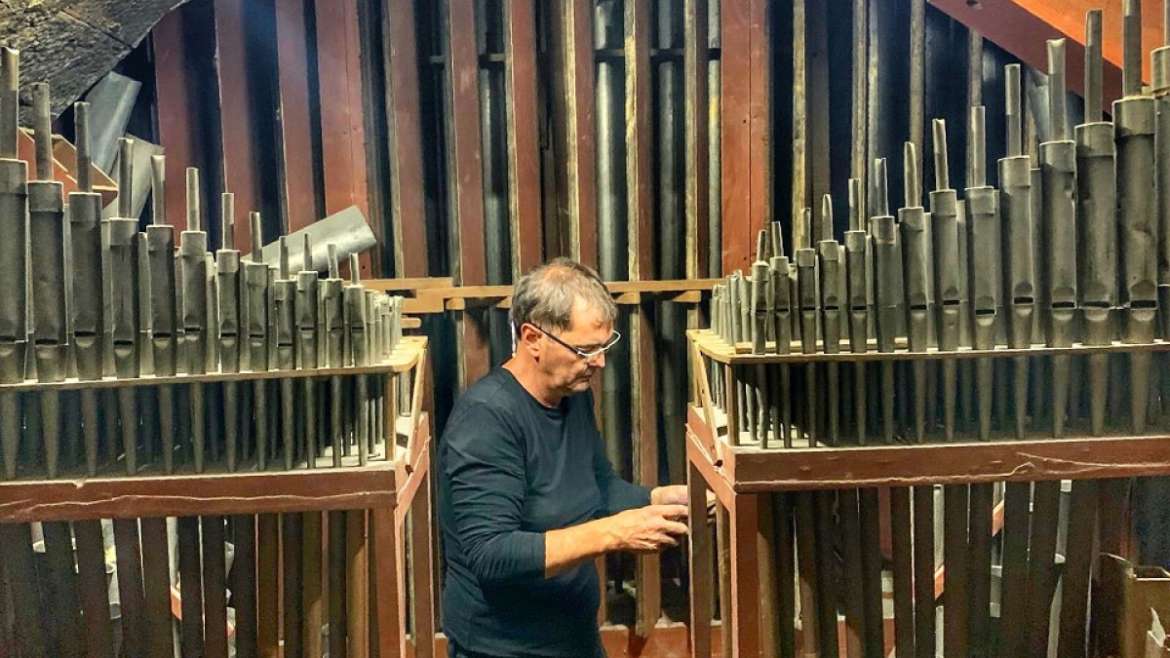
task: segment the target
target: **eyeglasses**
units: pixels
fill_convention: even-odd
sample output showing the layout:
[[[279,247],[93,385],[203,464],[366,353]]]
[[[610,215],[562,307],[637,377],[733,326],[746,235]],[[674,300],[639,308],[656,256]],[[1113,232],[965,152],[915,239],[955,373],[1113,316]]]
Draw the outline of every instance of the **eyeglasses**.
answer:
[[[535,324],[529,323],[534,328],[560,345],[573,352],[580,358],[587,361],[591,361],[597,357],[606,353],[611,349],[620,341],[621,337],[620,332],[614,331],[604,344],[591,350],[587,350],[570,344],[565,342],[553,334],[545,330],[541,327]]]

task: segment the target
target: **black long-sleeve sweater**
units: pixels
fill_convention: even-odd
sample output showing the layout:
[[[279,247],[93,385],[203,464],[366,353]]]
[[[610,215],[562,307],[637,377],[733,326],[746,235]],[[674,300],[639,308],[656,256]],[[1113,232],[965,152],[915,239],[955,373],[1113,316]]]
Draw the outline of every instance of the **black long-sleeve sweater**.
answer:
[[[467,390],[457,403],[439,443],[438,505],[447,569],[443,598],[443,631],[463,649],[494,656],[594,656],[599,647],[596,613],[600,602],[598,576],[592,561],[545,579],[545,532],[571,526],[649,503],[649,490],[618,479],[606,457],[596,424],[591,393],[565,397],[556,408],[546,408],[530,395],[506,368],[497,368]]]

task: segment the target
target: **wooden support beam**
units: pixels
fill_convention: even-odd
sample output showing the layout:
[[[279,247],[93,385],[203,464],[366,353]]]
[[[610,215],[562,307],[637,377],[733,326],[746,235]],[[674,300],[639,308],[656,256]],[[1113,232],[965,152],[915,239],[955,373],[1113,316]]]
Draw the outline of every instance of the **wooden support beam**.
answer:
[[[749,259],[754,260],[755,236],[772,220],[773,194],[771,91],[772,87],[769,6],[775,4],[764,0],[748,0],[750,14],[747,37],[749,41],[750,77],[749,120],[751,135],[749,144],[750,158],[750,200],[747,236]],[[825,117],[827,133],[827,112]]]
[[[713,236],[708,235],[709,223],[709,106],[710,102],[708,65],[709,61],[708,40],[709,36],[707,0],[687,0],[684,9],[684,69],[685,145],[686,187],[685,192],[686,232],[685,253],[686,263],[685,272],[688,279],[704,278],[708,270],[708,242]],[[698,326],[698,315],[692,314],[687,325]]]
[[[596,185],[595,92],[592,9],[588,3],[570,1],[561,3],[562,16],[563,51],[562,55],[566,114],[569,221],[569,245],[572,258],[594,269],[598,268],[598,237]]]
[[[364,101],[361,65],[361,51],[356,0],[315,0],[318,80],[321,124],[320,128],[324,187],[324,215],[330,215],[351,206],[357,206],[367,220],[371,222],[368,189],[368,168],[365,149]],[[369,250],[359,255],[362,279],[374,276],[374,261]]]
[[[513,281],[543,261],[543,234],[541,204],[541,182],[538,113],[537,107],[536,28],[534,0],[506,0],[504,8],[505,60],[505,88],[507,124],[508,179]]]
[[[626,0],[624,19],[626,130],[627,155],[626,160],[628,241],[630,254],[629,279],[633,282],[653,278],[655,258],[654,239],[652,147],[654,136],[651,121],[652,104],[650,59],[651,9],[649,0]],[[640,484],[651,488],[658,484],[658,448],[657,401],[652,303],[643,303],[636,307],[631,318],[631,401],[634,448],[634,467]],[[646,638],[661,617],[661,580],[659,555],[644,555],[639,558],[636,576],[637,610],[634,633]]]
[[[455,279],[462,285],[483,285],[487,283],[480,104],[478,81],[479,69],[476,41],[465,37],[476,30],[476,3],[449,1],[447,13],[447,67],[450,105],[447,112],[450,143],[449,175],[455,189],[454,202]],[[490,353],[487,339],[486,312],[457,315],[456,326],[461,386],[466,387],[487,373],[490,366]]]
[[[166,176],[167,180],[165,205],[167,217],[178,233],[186,229],[186,193],[182,182],[185,178],[185,168],[196,163],[196,155],[202,148],[200,131],[192,129],[195,114],[191,94],[194,72],[188,61],[185,32],[188,12],[184,8],[168,13],[154,28],[152,42],[155,70],[157,106],[158,139],[166,154]]]
[[[929,0],[932,5],[1034,68],[1047,71],[1046,39],[1067,38],[1067,84],[1070,91],[1083,95],[1083,75],[1085,32],[1084,25],[1086,13],[1091,9],[1103,9],[1103,35],[1102,52],[1104,63],[1102,75],[1103,101],[1107,109],[1121,94],[1122,32],[1122,3],[1096,0],[982,0],[974,5],[964,0]],[[1150,50],[1162,43],[1161,3],[1149,1],[1142,6],[1143,81],[1150,81]]]
[[[747,268],[752,260],[752,241],[750,217],[751,128],[750,119],[751,75],[750,42],[750,2],[720,3],[721,26],[720,85],[720,115],[722,214],[722,248],[724,273]]]
[[[254,100],[248,78],[248,66],[252,58],[249,54],[245,0],[214,0],[214,17],[217,85],[220,113],[219,118],[222,159],[220,189],[235,194],[236,221],[234,235],[236,248],[250,246],[250,222],[246,221],[249,212],[260,209],[260,178],[257,169],[257,134],[259,126],[252,120]],[[210,226],[215,218],[208,218]]]
[[[290,233],[308,226],[321,216],[323,209],[318,207],[312,136],[313,129],[310,112],[308,36],[306,30],[306,0],[275,0],[277,74],[278,166],[280,208],[285,228]],[[237,248],[244,248],[249,242],[241,242],[237,237]],[[238,210],[237,217],[247,217]]]
[[[390,162],[390,211],[394,240],[396,277],[422,277],[428,274],[427,256],[428,252],[424,191],[417,50],[415,36],[415,0],[387,0],[383,5],[384,64]]]

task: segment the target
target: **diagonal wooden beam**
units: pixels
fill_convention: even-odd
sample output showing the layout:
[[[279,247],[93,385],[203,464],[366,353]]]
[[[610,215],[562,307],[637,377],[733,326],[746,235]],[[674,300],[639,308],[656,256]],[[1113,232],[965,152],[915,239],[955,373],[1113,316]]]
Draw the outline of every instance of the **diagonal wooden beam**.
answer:
[[[1122,2],[1095,0],[983,0],[973,5],[966,0],[929,0],[930,4],[1038,70],[1047,70],[1046,39],[1067,38],[1066,54],[1068,89],[1083,95],[1084,28],[1085,16],[1090,9],[1103,9],[1103,100],[1106,108],[1121,95],[1122,29]],[[1150,81],[1149,51],[1162,43],[1161,2],[1147,1],[1142,7],[1143,80]]]

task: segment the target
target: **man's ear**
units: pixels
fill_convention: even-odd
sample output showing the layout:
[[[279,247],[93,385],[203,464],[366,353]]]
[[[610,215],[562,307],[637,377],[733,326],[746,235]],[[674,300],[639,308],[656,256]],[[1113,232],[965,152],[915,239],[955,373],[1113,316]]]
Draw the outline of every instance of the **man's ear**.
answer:
[[[539,358],[541,347],[541,342],[542,334],[529,324],[525,324],[520,327],[520,335],[518,343],[518,349],[527,350],[533,358]]]

